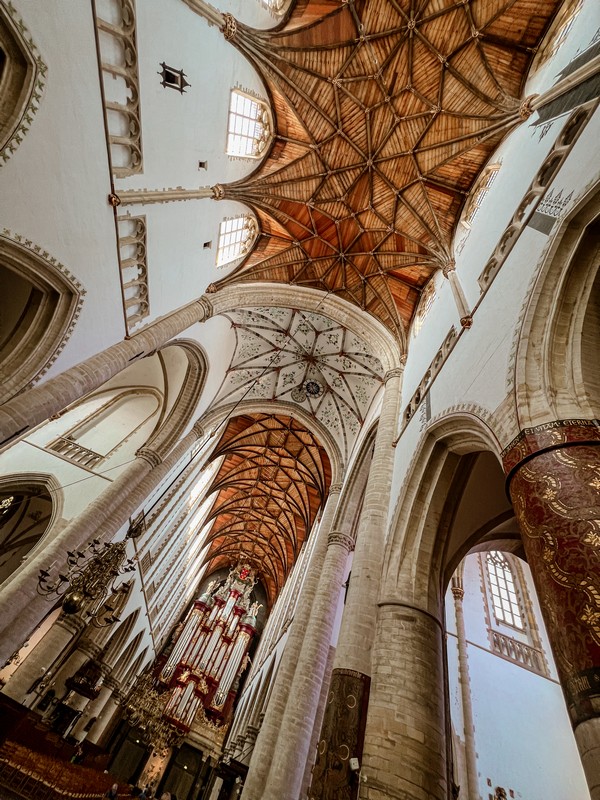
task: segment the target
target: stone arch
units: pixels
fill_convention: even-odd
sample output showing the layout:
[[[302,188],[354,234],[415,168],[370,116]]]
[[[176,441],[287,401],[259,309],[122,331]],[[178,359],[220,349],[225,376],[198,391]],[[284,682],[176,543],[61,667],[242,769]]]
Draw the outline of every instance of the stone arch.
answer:
[[[500,446],[494,430],[482,418],[484,412],[481,408],[478,413],[472,410],[455,410],[436,417],[430,422],[416,450],[397,500],[386,553],[382,593],[383,598],[406,597],[439,619],[443,577],[457,557],[449,553],[443,530],[444,517],[449,523],[453,513],[446,503],[457,503],[473,467],[478,453],[489,453],[500,471]]]
[[[5,162],[16,149],[31,125],[31,119],[37,110],[45,82],[47,68],[22,20],[18,17],[11,5],[0,4],[0,162]]]
[[[135,626],[141,609],[137,608],[124,620],[120,624],[118,628],[108,640],[105,646],[105,653],[103,659],[111,668],[117,662]]]
[[[215,315],[241,308],[265,305],[292,308],[301,308],[305,311],[312,311],[328,317],[347,328],[361,338],[369,341],[386,371],[401,366],[401,356],[406,350],[405,338],[400,342],[377,320],[341,298],[310,287],[269,283],[227,284],[212,292],[210,286],[206,297]]]
[[[4,509],[0,509],[0,583],[9,582],[24,559],[43,546],[44,540],[62,525],[63,492],[57,480],[53,475],[32,473],[5,475],[0,483],[0,504],[4,503]]]
[[[600,193],[596,186],[564,222],[557,234],[548,255],[528,296],[517,340],[514,379],[517,411],[520,429],[556,420],[574,418],[587,419],[600,417],[600,377],[598,367],[597,343],[600,332]]]
[[[80,312],[84,291],[63,266],[41,249],[22,237],[11,237],[5,232],[0,235],[0,281],[4,288],[2,295],[2,324],[0,328],[0,403],[4,403],[41,376],[52,364],[68,340]]]
[[[174,339],[158,350],[163,352],[173,347],[178,347],[184,351],[188,362],[186,374],[183,380],[176,400],[166,418],[145,444],[144,447],[156,452],[161,458],[165,457],[181,436],[185,428],[192,420],[204,387],[208,370],[208,359],[202,347],[192,340],[184,339]]]
[[[112,676],[118,682],[125,683],[125,676],[128,675],[128,671],[131,667],[133,658],[144,636],[144,632],[140,631],[119,656],[113,669]]]

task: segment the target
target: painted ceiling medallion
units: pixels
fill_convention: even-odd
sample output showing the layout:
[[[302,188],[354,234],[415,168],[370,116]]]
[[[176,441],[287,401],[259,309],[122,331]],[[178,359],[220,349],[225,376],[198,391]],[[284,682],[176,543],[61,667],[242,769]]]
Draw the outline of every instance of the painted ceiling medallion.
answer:
[[[238,309],[228,314],[236,335],[236,346],[230,367],[217,397],[217,404],[236,403],[247,399],[299,404],[327,428],[336,440],[344,457],[348,456],[383,379],[384,368],[364,340],[329,318],[316,313],[283,308]]]

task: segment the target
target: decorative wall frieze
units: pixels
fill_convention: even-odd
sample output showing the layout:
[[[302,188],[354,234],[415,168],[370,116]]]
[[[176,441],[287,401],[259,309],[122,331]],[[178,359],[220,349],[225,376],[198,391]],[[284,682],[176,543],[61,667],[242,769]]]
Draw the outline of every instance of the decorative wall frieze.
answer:
[[[119,23],[111,22],[100,17],[95,12],[95,21],[98,32],[100,66],[103,78],[110,77],[111,80],[104,80],[104,89],[103,96],[114,175],[119,178],[143,172],[143,161],[141,127],[140,90],[136,28],[136,14],[134,0],[111,0],[111,4]]]
[[[128,336],[132,334],[135,328],[150,313],[149,308],[146,216],[131,217],[127,216],[121,216],[116,219],[119,236],[119,258],[122,296]]]
[[[553,421],[535,426],[522,429],[519,433],[504,449],[501,454],[505,471],[508,475],[524,458],[541,451],[575,443],[600,442],[600,419],[567,419]]]
[[[419,385],[415,391],[404,412],[401,433],[413,416],[429,389],[434,379],[441,369],[447,358],[452,350],[457,337],[457,330],[452,326],[435,356],[425,373]]]
[[[6,163],[21,143],[28,132],[33,122],[33,118],[39,107],[44,90],[48,71],[47,66],[43,60],[34,41],[12,2],[9,0],[0,7],[0,15],[5,23],[7,32],[12,36],[28,65],[25,83],[16,94],[14,108],[7,125],[8,136],[5,141],[0,136],[0,167]]]
[[[593,114],[598,103],[596,99],[575,110],[568,119],[556,141],[531,183],[480,276],[478,280],[482,293],[486,291],[508,257],[525,227],[531,224],[533,216],[545,197],[551,183],[566,159]]]

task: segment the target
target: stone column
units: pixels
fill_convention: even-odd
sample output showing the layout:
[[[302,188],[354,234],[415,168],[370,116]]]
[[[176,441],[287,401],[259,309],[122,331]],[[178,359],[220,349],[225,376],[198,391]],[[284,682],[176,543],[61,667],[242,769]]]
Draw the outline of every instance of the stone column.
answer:
[[[464,589],[460,578],[453,577],[451,590],[453,595],[457,630],[458,657],[459,667],[459,679],[461,690],[465,743],[466,767],[468,787],[465,800],[481,800],[480,794],[478,790],[478,781],[473,711],[470,684],[467,646],[463,608]]]
[[[448,280],[459,315],[461,326],[464,328],[471,328],[473,320],[472,314],[467,302],[460,280],[456,272],[454,259],[445,264],[442,270],[444,277]]]
[[[541,425],[523,430],[502,454],[509,492],[522,533],[523,543],[536,587],[576,739],[593,800],[600,800],[600,429],[597,421],[567,420]]]
[[[147,497],[194,444],[203,431],[197,423],[162,462],[157,454],[147,448],[138,451],[138,456],[79,516],[72,520],[34,557],[25,561],[23,565],[2,587],[3,612],[0,618],[0,660],[8,658],[45,615],[47,608],[47,600],[38,594],[36,589],[39,571],[56,561],[61,567],[65,563],[67,550],[79,549],[95,537],[108,542],[145,501]]]
[[[409,800],[448,800],[446,743],[447,739],[444,682],[444,662],[443,629],[440,620],[420,608],[394,600],[384,601],[380,604],[373,656],[374,664],[365,733],[359,796],[363,800],[382,800],[393,797]],[[352,713],[352,693],[347,693],[345,706],[339,703],[338,710],[341,721]],[[347,793],[338,797],[354,797],[358,795]],[[355,774],[353,790],[359,781]]]
[[[316,757],[317,748],[322,728],[326,705],[328,700],[331,677],[335,652],[335,647],[330,646],[326,665],[324,678],[322,683],[318,706],[314,724],[301,789],[299,797],[303,799],[307,797],[310,785],[312,781],[312,772]]]
[[[299,796],[303,778],[329,652],[337,608],[349,552],[353,549],[353,539],[340,531],[331,531],[328,535],[328,549],[322,565],[318,586],[290,690],[281,726],[281,732],[272,760],[269,776],[263,796],[264,800],[278,800],[286,796],[295,798]]]
[[[11,677],[2,691],[10,697],[19,702],[24,703],[31,699],[25,694],[35,680],[43,674],[49,688],[54,679],[51,669],[76,636],[83,630],[84,624],[80,617],[68,617],[62,614],[58,620],[54,623]]]
[[[110,676],[106,678],[102,691],[106,690],[108,696],[107,697],[95,723],[90,730],[87,737],[87,741],[94,744],[98,744],[101,738],[109,726],[113,718],[119,707],[122,698],[119,692],[119,686],[113,678]]]
[[[341,490],[341,484],[331,485],[329,496],[317,533],[318,538],[311,559],[302,588],[301,601],[298,606],[292,623],[289,629],[288,636],[264,719],[257,737],[242,795],[242,800],[262,800],[264,790],[269,774],[273,754],[277,748],[283,719],[292,683],[304,641],[305,634],[318,584],[321,568],[327,549],[327,537],[333,523]]]
[[[399,414],[403,368],[397,368],[386,373],[383,399],[371,466],[365,492],[363,506],[358,527],[351,576],[334,663],[329,695],[309,797],[319,799],[331,796],[332,786],[349,788],[356,780],[349,768],[349,758],[361,757],[366,708],[368,701],[372,654],[389,509],[394,455],[394,441]],[[354,795],[341,793],[339,797],[350,797]]]
[[[100,651],[99,647],[88,640],[84,641],[80,641],[77,646],[56,672],[54,678],[56,696],[59,700],[67,693],[66,684],[67,679],[74,676],[78,669],[89,660],[97,657]],[[74,707],[79,708],[80,703],[70,704]]]
[[[86,726],[92,718],[98,719],[112,694],[113,688],[106,684],[106,677],[104,682],[97,697],[86,706],[84,712],[73,729],[72,734],[75,738],[81,741],[86,738],[86,731],[84,730]],[[109,668],[104,665],[106,670]]]
[[[212,314],[210,302],[204,297],[176,311],[120,342],[32,388],[23,392],[0,407],[0,448],[5,447],[37,425],[63,410],[70,404],[96,389],[130,365],[137,358],[146,356],[195,323],[206,320]]]

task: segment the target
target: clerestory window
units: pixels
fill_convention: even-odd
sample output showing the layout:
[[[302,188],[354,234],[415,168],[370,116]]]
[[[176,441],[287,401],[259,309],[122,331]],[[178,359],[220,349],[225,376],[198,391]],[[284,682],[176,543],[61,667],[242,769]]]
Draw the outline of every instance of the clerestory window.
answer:
[[[496,178],[501,166],[501,162],[490,165],[483,171],[477,183],[474,191],[468,201],[461,221],[464,227],[469,229],[478,213],[483,202]]]
[[[231,91],[228,123],[227,154],[232,156],[258,158],[262,155],[271,137],[271,125],[269,111],[265,103],[235,89]]]
[[[256,235],[256,223],[250,215],[242,215],[234,218],[223,220],[220,225],[216,261],[217,266],[222,266],[235,260],[248,253]]]
[[[515,587],[514,578],[510,564],[503,554],[498,551],[492,551],[487,554],[486,561],[491,591],[493,608],[497,620],[508,624],[523,631],[524,626]]]
[[[415,316],[412,330],[413,336],[417,335],[421,329],[429,311],[436,297],[435,288],[431,279],[428,284],[424,287]]]

